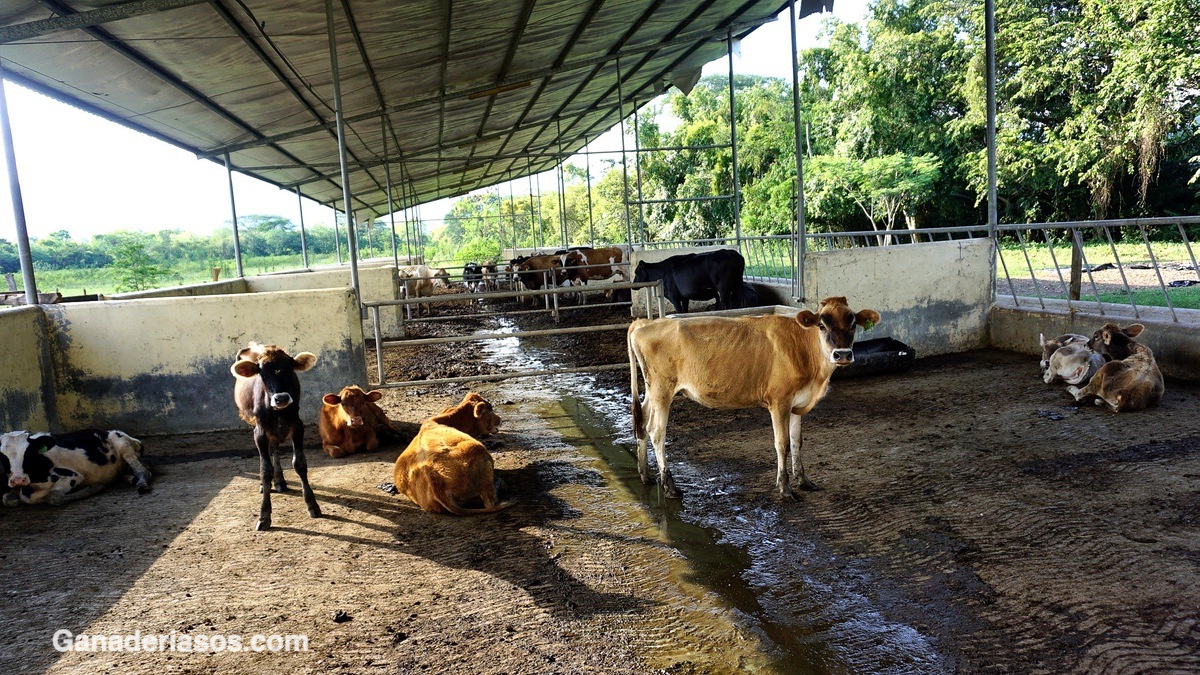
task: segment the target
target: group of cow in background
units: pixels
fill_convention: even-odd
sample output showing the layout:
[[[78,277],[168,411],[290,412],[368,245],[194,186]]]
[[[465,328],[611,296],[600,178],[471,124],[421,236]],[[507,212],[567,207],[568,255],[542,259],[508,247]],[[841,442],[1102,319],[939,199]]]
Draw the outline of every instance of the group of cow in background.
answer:
[[[578,246],[547,253],[536,252],[515,257],[502,266],[494,261],[464,263],[461,286],[469,293],[483,293],[504,290],[538,291],[546,288],[575,287],[582,291],[591,281],[646,282],[661,282],[664,297],[681,313],[689,312],[689,302],[715,300],[715,309],[730,309],[760,305],[756,291],[743,281],[746,261],[738,251],[718,248],[708,252],[675,255],[658,262],[641,261],[630,276],[625,248],[619,246],[597,247]],[[408,265],[398,268],[404,298],[432,297],[435,288],[452,286],[447,269],[423,265]],[[630,290],[606,290],[605,297],[613,302],[630,301]],[[431,315],[430,302],[418,304],[417,314]],[[587,293],[578,294],[578,303],[585,304]]]
[[[1122,328],[1113,323],[1106,323],[1090,337],[1070,333],[1048,340],[1043,335],[1039,335],[1042,351],[1041,367],[1045,384],[1066,382],[1068,392],[1076,401],[1093,402],[1115,413],[1139,410],[1158,405],[1164,392],[1164,381],[1151,349],[1135,340],[1144,330],[1144,325],[1135,323]]]

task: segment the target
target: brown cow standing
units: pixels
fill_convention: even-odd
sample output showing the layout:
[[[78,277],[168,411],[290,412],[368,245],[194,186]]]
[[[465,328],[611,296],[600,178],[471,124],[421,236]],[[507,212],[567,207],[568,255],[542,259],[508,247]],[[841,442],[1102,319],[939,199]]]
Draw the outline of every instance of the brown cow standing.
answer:
[[[617,276],[620,281],[629,281],[629,275],[622,264],[625,252],[619,247],[612,247],[590,248],[582,247],[568,250],[564,257],[564,267],[568,281],[579,286],[585,285],[591,280],[602,280]],[[586,303],[586,293],[580,293],[580,304]]]
[[[491,405],[477,393],[467,393],[460,405],[448,408],[424,422],[418,434],[396,461],[394,469],[394,483],[396,488],[425,511],[463,515],[491,513],[511,506],[512,502],[497,503],[492,456],[475,437],[494,433],[500,422]],[[477,499],[483,502],[483,508],[465,508],[461,504]]]
[[[1067,391],[1073,395],[1076,401],[1091,399],[1099,406],[1102,402],[1114,413],[1139,410],[1158,405],[1165,390],[1163,379],[1151,350],[1133,340],[1145,329],[1142,324],[1131,324],[1122,330],[1117,324],[1107,323],[1094,334],[1088,346],[1111,360],[1098,370],[1085,387],[1068,386]]]
[[[404,434],[386,415],[376,402],[382,398],[382,391],[366,392],[356,385],[351,385],[344,388],[337,394],[328,393],[323,397],[318,426],[323,450],[332,458],[337,459],[354,453],[365,448],[369,453],[378,450],[380,445],[379,433],[398,438]]]
[[[293,467],[301,482],[303,495],[310,517],[317,518],[322,514],[307,478],[307,463],[303,448],[304,425],[299,416],[300,385],[296,373],[309,370],[318,358],[310,352],[302,352],[293,357],[277,346],[250,342],[249,347],[241,350],[230,370],[235,377],[234,399],[242,419],[254,427],[254,442],[259,453],[262,497],[259,520],[255,529],[265,530],[271,527],[271,506],[270,495],[273,477],[275,491],[284,492],[287,488],[278,452],[279,444],[286,441],[291,443],[293,451]]]
[[[631,324],[626,337],[630,360],[634,428],[638,443],[638,468],[643,483],[652,483],[647,466],[647,431],[655,449],[661,485],[669,498],[681,496],[666,465],[665,437],[671,401],[678,392],[705,406],[717,409],[764,407],[771,413],[777,457],[777,487],[781,498],[793,498],[786,462],[790,453],[792,477],[799,477],[801,489],[817,489],[805,476],[801,459],[801,416],[809,412],[825,394],[834,369],[852,363],[856,327],[870,328],[881,319],[876,310],[851,311],[844,296],[823,299],[817,313],[804,309],[793,318],[777,315],[738,317],[670,317],[656,320],[638,319]],[[638,370],[646,382],[646,401],[639,401]]]

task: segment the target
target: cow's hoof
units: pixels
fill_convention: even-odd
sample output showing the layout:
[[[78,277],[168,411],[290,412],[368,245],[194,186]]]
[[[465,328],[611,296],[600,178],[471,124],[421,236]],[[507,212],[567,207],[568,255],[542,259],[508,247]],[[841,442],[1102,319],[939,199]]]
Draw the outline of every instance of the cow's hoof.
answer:
[[[823,489],[818,486],[805,478],[800,482],[799,486],[798,486],[800,490],[812,492],[819,491]]]
[[[258,521],[255,529],[258,531],[265,531],[271,529],[271,522],[270,518],[263,518]]]
[[[795,494],[789,489],[787,490],[778,492],[777,497],[778,501],[786,503],[789,502],[793,502],[797,501]]]
[[[318,518],[322,517],[322,512],[319,506],[315,504],[308,506],[308,510],[310,517],[314,518]]]
[[[138,494],[146,494],[151,491],[151,487],[147,484],[138,484],[137,488]]]
[[[273,485],[273,491],[277,493],[286,493],[289,489],[287,483],[277,483]]]
[[[20,496],[14,492],[5,493],[0,500],[5,507],[14,507],[20,504]]]

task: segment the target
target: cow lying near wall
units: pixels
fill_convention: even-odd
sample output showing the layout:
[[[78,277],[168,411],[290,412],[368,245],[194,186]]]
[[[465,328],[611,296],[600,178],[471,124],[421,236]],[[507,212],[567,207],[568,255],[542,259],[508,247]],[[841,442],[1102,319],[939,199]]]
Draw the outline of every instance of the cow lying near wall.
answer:
[[[72,433],[54,434],[16,431],[0,435],[0,475],[8,475],[7,486],[12,490],[3,495],[3,505],[47,503],[57,505],[94,495],[122,474],[131,473],[140,493],[149,492],[150,473],[141,460],[143,446],[139,440],[117,430],[100,430],[90,429]]]
[[[876,310],[851,311],[844,296],[823,299],[817,313],[803,309],[794,319],[779,315],[739,317],[689,317],[634,320],[627,332],[627,344],[630,360],[633,420],[638,446],[638,470],[643,483],[651,483],[647,465],[647,432],[655,448],[660,484],[669,498],[681,497],[666,464],[665,435],[671,401],[678,392],[707,407],[721,409],[764,407],[771,413],[777,457],[777,488],[782,499],[794,496],[785,463],[790,454],[792,478],[799,477],[801,489],[816,489],[805,475],[801,459],[801,418],[825,395],[831,375],[837,367],[852,363],[856,327],[870,328],[881,319]],[[645,402],[639,400],[638,371],[646,382]]]
[[[1039,341],[1042,348],[1042,355],[1040,363],[1040,367],[1044,374],[1050,364],[1049,361],[1054,352],[1063,347],[1072,344],[1087,344],[1090,339],[1086,336],[1078,334],[1067,333],[1050,340],[1045,339],[1044,334],[1039,334]]]
[[[1145,330],[1142,324],[1132,324],[1123,329],[1116,324],[1107,323],[1094,334],[1087,346],[1111,360],[1098,370],[1085,387],[1070,386],[1066,389],[1079,401],[1092,400],[1098,405],[1104,404],[1114,413],[1139,410],[1159,404],[1165,388],[1163,379],[1150,348],[1133,340]]]
[[[476,437],[494,433],[501,422],[492,405],[476,393],[467,394],[459,405],[448,408],[423,422],[419,433],[397,459],[394,468],[394,486],[426,512],[463,515],[491,513],[511,506],[512,502],[497,502],[492,457]],[[473,500],[481,500],[483,508],[469,508],[461,505]]]
[[[350,385],[342,389],[338,394],[328,393],[323,398],[318,427],[323,449],[331,458],[337,459],[365,449],[369,452],[377,451],[380,445],[379,434],[398,440],[405,434],[393,423],[376,403],[383,396],[381,391],[366,392],[356,385]]]
[[[1062,382],[1077,386],[1088,383],[1095,374],[1106,362],[1105,357],[1091,349],[1086,342],[1071,342],[1054,350],[1044,362],[1043,380],[1048,384]]]
[[[287,488],[278,452],[279,443],[290,442],[293,450],[293,469],[301,480],[303,498],[311,517],[316,518],[322,515],[307,478],[307,463],[303,448],[304,425],[299,416],[300,383],[296,373],[303,372],[314,366],[318,357],[308,352],[302,352],[293,357],[277,346],[250,342],[249,346],[239,352],[230,370],[235,377],[234,400],[241,418],[254,427],[253,437],[259,454],[262,498],[257,530],[270,529],[272,510],[270,496],[273,478],[275,491],[284,492]]]

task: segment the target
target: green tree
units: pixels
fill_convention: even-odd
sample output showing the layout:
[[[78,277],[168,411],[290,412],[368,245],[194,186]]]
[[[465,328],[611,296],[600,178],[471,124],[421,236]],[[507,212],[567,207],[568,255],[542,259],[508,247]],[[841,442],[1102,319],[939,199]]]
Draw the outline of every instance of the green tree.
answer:
[[[154,258],[148,253],[144,242],[130,239],[117,246],[114,250],[113,265],[117,279],[116,291],[138,291],[154,288],[161,278],[171,274],[171,268],[154,264]]]
[[[20,271],[20,260],[18,248],[15,245],[4,239],[0,239],[0,273],[15,273]]]

